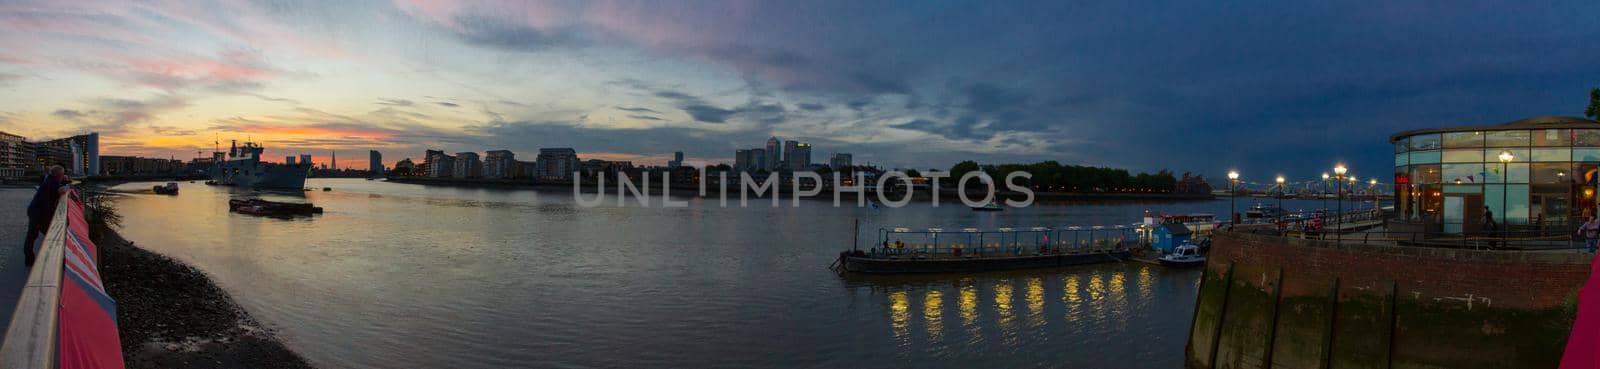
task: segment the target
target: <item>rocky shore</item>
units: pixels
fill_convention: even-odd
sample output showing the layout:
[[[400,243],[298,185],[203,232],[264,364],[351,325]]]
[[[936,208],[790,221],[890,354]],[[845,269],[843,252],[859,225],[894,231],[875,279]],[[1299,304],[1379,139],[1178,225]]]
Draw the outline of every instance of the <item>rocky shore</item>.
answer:
[[[100,249],[101,271],[107,291],[116,302],[121,344],[127,368],[312,368],[309,364],[256,322],[202,272],[181,262],[137,247],[110,229],[96,229],[95,240]]]

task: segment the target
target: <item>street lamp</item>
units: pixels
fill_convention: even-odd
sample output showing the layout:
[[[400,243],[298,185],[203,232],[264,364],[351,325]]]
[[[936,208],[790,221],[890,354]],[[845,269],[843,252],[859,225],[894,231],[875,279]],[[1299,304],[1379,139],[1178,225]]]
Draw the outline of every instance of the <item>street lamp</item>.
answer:
[[[1236,171],[1229,171],[1227,175],[1230,182],[1230,224],[1238,224],[1236,209],[1237,185],[1240,174]]]
[[[1366,192],[1373,193],[1373,212],[1378,212],[1378,179],[1369,179],[1366,182]]]
[[[1330,179],[1330,175],[1325,172],[1322,175],[1322,180],[1324,181],[1324,185],[1321,189],[1322,191],[1319,196],[1322,201],[1322,209],[1325,213],[1326,207],[1326,188]]]
[[[1282,175],[1278,175],[1276,179],[1277,186],[1279,191],[1277,195],[1278,201],[1278,207],[1281,212],[1282,210],[1282,200],[1284,196],[1284,189],[1285,179]]]
[[[1504,150],[1497,156],[1502,165],[1501,177],[1502,185],[1502,205],[1501,224],[1507,224],[1509,214],[1508,207],[1508,200],[1509,196],[1508,189],[1509,176],[1508,167],[1509,163],[1514,160],[1514,155],[1508,150]]]
[[[1338,233],[1342,228],[1343,204],[1343,187],[1345,175],[1348,170],[1344,165],[1338,164],[1334,169],[1336,179],[1335,182],[1338,187],[1336,189],[1338,209],[1335,225],[1340,228],[1336,229],[1336,241],[1342,241],[1342,233]]]

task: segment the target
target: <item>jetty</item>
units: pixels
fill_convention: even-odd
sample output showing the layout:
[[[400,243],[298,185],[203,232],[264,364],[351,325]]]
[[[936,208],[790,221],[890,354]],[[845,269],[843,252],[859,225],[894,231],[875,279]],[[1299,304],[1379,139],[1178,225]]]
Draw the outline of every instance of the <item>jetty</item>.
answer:
[[[842,253],[831,267],[836,271],[875,274],[980,272],[1118,262],[1129,259],[1132,249],[1142,244],[1137,227],[1120,226],[999,228],[990,230],[971,228],[948,230],[940,228],[915,229],[907,228],[885,228],[877,230],[877,240],[865,250],[857,246]]]

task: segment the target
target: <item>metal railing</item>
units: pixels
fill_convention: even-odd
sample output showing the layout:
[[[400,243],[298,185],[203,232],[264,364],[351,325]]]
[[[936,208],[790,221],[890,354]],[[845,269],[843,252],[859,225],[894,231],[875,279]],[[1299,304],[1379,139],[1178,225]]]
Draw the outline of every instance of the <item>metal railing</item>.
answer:
[[[65,241],[68,231],[68,211],[69,201],[78,201],[72,192],[59,200],[53,218],[20,295],[0,349],[0,369],[47,368],[55,367],[57,344],[57,333],[59,306],[64,264]]]

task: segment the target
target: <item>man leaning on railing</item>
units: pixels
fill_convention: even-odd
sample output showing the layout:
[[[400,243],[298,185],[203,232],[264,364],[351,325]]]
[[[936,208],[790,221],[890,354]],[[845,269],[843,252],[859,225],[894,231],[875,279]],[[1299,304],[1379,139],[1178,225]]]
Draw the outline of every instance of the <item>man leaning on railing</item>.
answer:
[[[61,196],[69,191],[70,182],[65,175],[64,168],[60,166],[50,166],[27,210],[29,219],[29,224],[23,249],[26,264],[31,267],[35,259],[39,244],[48,229],[58,202]]]

